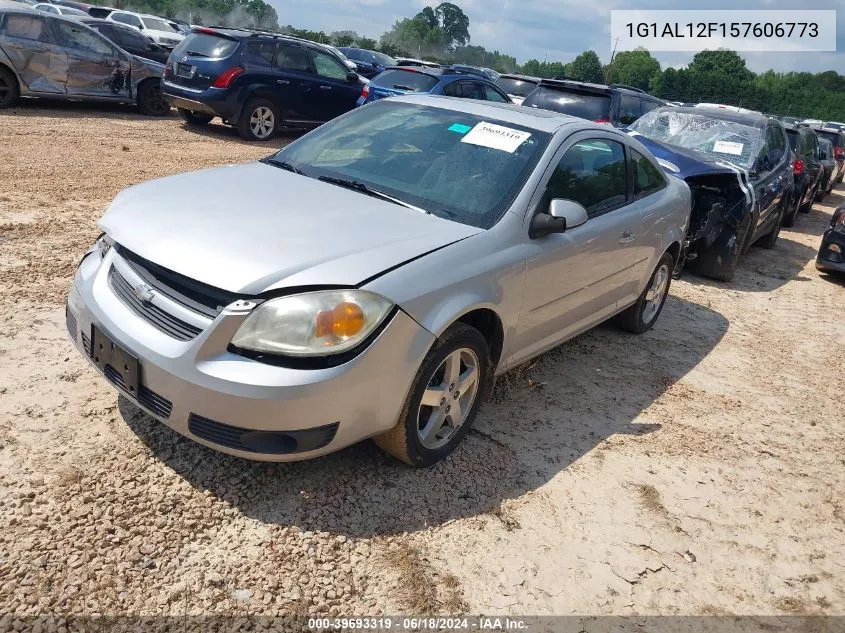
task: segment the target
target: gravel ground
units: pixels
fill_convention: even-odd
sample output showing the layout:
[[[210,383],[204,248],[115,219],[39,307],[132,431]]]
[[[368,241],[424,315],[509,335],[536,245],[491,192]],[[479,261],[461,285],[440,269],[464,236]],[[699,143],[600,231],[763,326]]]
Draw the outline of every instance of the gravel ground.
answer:
[[[842,412],[845,284],[817,274],[812,262],[838,192],[784,233],[774,251],[752,248],[731,285],[687,277],[677,283],[655,330],[636,338],[603,326],[504,376],[460,450],[429,471],[411,471],[365,443],[317,461],[291,464],[255,464],[217,453],[172,433],[124,400],[70,346],[63,325],[63,299],[78,257],[98,233],[95,223],[114,194],[131,184],[180,171],[259,158],[285,142],[246,144],[227,128],[187,129],[178,119],[147,119],[119,109],[28,103],[0,115],[0,618],[0,630],[24,627],[27,615],[366,614],[404,613],[593,614],[845,614],[845,435]]]

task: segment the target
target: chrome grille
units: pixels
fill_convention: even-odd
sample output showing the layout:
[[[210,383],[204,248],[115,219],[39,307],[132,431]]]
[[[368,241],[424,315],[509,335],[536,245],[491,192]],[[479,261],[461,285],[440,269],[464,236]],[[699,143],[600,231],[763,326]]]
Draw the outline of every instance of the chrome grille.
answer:
[[[196,337],[203,330],[186,322],[150,303],[145,302],[137,297],[132,287],[116,269],[111,268],[108,278],[110,287],[117,297],[138,316],[164,333],[180,341],[187,341]]]

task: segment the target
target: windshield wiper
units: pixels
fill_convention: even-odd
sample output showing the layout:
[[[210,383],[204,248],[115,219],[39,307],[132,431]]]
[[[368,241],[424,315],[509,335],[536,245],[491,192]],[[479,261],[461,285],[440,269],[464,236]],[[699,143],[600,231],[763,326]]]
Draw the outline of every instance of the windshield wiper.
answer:
[[[377,198],[411,209],[428,214],[426,210],[408,203],[376,189],[370,187],[362,182],[346,179],[328,176],[319,176],[318,180],[356,191]]]
[[[393,87],[394,89],[411,91],[413,93],[414,89],[408,86],[403,85],[399,84],[394,84]]]
[[[268,158],[264,162],[274,166],[291,172],[300,175],[304,175],[302,171],[298,168],[286,161],[278,161],[273,159]]]

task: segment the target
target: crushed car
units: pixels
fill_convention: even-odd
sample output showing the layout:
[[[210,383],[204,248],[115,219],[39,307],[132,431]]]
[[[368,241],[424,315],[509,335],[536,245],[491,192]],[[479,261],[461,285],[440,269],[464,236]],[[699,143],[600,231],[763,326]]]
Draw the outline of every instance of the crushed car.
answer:
[[[732,281],[739,260],[751,245],[761,239],[765,248],[773,248],[778,238],[782,220],[792,201],[793,177],[792,156],[785,131],[779,122],[757,113],[698,107],[665,107],[647,113],[630,126],[629,131],[653,153],[664,171],[686,181],[692,192],[691,219],[682,253],[674,271],[677,277],[686,263],[698,274],[723,281]]]
[[[136,57],[119,48],[95,31],[76,20],[29,9],[24,5],[0,4],[0,109],[13,106],[21,96],[83,101],[101,101],[137,105],[142,113],[153,116],[164,116],[170,108],[161,96],[161,76],[165,66],[152,61]]]

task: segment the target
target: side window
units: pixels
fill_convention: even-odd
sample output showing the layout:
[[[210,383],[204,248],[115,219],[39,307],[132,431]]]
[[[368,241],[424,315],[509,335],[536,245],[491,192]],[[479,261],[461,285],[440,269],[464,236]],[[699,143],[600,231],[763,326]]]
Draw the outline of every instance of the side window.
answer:
[[[112,56],[115,51],[103,38],[86,27],[78,25],[62,20],[56,20],[56,25],[61,45],[71,48],[106,56]]]
[[[461,82],[461,87],[460,89],[462,93],[460,96],[464,98],[479,100],[486,100],[484,85],[476,82]]]
[[[601,139],[590,139],[577,142],[565,153],[549,181],[543,199],[545,204],[556,198],[572,200],[582,204],[587,210],[590,217],[594,217],[627,200],[627,172],[623,145],[617,142]]]
[[[301,47],[289,44],[281,43],[278,46],[276,56],[276,66],[283,69],[308,73],[312,72],[311,65],[306,51]]]
[[[37,16],[11,14],[7,14],[3,29],[6,36],[11,37],[46,42],[49,40],[45,21],[41,18]]]
[[[249,63],[261,66],[267,66],[272,65],[273,61],[276,57],[276,44],[271,42],[254,42],[248,44],[245,53],[245,60]]]
[[[618,118],[619,123],[627,125],[637,120],[641,115],[640,98],[625,93],[621,93],[620,96]]]
[[[59,14],[60,13],[58,9],[51,5],[42,5],[37,8],[40,10],[55,14]]]
[[[95,24],[90,27],[95,30],[108,39],[114,42],[119,43],[117,35],[118,30],[107,24]]]
[[[114,29],[119,44],[138,50],[143,50],[147,48],[151,41],[143,35],[132,29],[121,27],[115,27]]]
[[[316,71],[318,76],[333,79],[345,80],[349,70],[329,55],[319,51],[311,51]]]
[[[631,161],[633,168],[633,191],[635,199],[639,199],[645,197],[662,189],[666,186],[666,181],[660,169],[654,166],[652,162],[639,153],[630,149]]]
[[[484,88],[486,96],[487,101],[506,103],[510,101],[498,91],[491,86],[485,85]]]
[[[453,82],[444,87],[443,92],[444,96],[458,97],[462,97],[462,91],[460,88],[462,82]]]
[[[650,111],[661,107],[661,104],[658,102],[652,101],[648,99],[641,99],[641,103],[642,115]]]
[[[117,13],[112,16],[113,20],[136,27],[142,26],[140,19],[133,15],[121,13]]]

